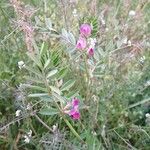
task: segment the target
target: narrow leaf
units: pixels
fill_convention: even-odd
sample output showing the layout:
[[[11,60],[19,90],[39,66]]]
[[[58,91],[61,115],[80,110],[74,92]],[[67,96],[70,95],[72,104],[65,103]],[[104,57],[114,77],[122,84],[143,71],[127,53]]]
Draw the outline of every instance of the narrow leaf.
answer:
[[[45,18],[45,23],[47,28],[50,30],[52,29],[52,24],[50,18]]]
[[[57,77],[58,80],[61,79],[67,74],[68,70],[67,68],[64,68],[60,70]]]
[[[40,79],[34,77],[34,78],[29,76],[25,76],[22,78],[24,78],[29,81],[31,81],[35,83],[42,83],[44,82]]]
[[[150,98],[146,99],[145,99],[136,103],[131,105],[127,108],[125,109],[129,109],[135,107],[139,105],[141,105],[150,101]]]
[[[62,103],[65,103],[66,100],[61,96],[56,93],[53,92],[52,94],[54,98],[55,101],[59,101],[58,100]]]
[[[48,93],[36,93],[32,94],[29,94],[28,97],[41,97],[39,98],[43,97],[48,96]]]
[[[39,86],[36,86],[28,84],[24,84],[25,87],[38,90],[41,91],[47,92],[47,89]]]
[[[67,81],[61,88],[61,91],[65,91],[68,90],[74,85],[75,81],[76,80],[71,80]]]
[[[54,75],[59,71],[57,70],[53,70],[49,72],[47,76],[47,78],[49,78]]]
[[[51,90],[59,95],[61,95],[61,92],[58,88],[54,86],[50,86]]]
[[[43,115],[55,115],[59,113],[57,109],[51,108],[45,108],[41,110],[40,111],[39,113]]]
[[[69,92],[69,95],[68,93],[66,97],[69,98],[76,97],[78,94],[79,92],[80,91],[77,90]]]
[[[44,65],[44,69],[47,68],[50,63],[51,60],[49,58]]]
[[[39,58],[37,54],[27,52],[27,54],[34,63],[41,68],[42,66],[42,65],[38,58]]]
[[[35,74],[41,78],[42,78],[42,76],[41,72],[38,71],[33,69],[33,68],[26,66],[25,65],[25,69],[26,69],[31,72]]]

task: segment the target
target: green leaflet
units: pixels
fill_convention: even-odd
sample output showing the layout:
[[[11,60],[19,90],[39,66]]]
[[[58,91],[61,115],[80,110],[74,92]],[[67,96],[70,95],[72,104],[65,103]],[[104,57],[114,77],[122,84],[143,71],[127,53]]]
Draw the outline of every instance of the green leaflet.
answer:
[[[41,109],[39,113],[43,115],[52,115],[50,116],[58,114],[59,112],[57,109],[53,108],[49,107],[51,108],[45,108]]]
[[[75,83],[75,80],[70,80],[68,81],[62,86],[60,90],[63,91],[69,90]]]

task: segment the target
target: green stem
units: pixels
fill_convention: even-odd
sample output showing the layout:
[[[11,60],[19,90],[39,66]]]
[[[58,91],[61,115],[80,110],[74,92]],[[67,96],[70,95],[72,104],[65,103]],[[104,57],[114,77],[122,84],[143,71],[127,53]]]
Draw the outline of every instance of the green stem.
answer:
[[[75,136],[84,143],[84,141],[82,139],[72,126],[67,119],[63,117],[64,120],[67,125]]]
[[[84,53],[84,57],[83,55],[84,59],[85,67],[87,79],[87,83],[89,80],[89,74],[87,61],[86,55]]]
[[[87,100],[89,96],[88,97],[89,94],[89,90],[90,92],[89,88],[89,84],[90,78],[88,67],[87,60],[87,58],[86,54],[83,55],[84,59],[85,67],[87,80],[86,94],[86,100]]]
[[[63,112],[62,111],[60,107],[56,101],[54,101],[56,106],[60,113],[65,122],[72,132],[77,138],[83,142],[84,142],[77,132],[75,130],[73,127],[65,117]],[[48,90],[48,93],[51,97],[51,90],[47,81],[45,77],[45,73],[43,71],[44,81],[46,86]]]

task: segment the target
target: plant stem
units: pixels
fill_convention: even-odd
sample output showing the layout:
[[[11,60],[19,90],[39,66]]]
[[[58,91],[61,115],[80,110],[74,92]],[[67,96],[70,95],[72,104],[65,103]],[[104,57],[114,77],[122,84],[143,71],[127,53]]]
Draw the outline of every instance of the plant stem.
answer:
[[[57,102],[54,100],[55,104],[61,115],[63,119],[72,132],[77,138],[83,142],[84,142],[79,135],[75,130],[73,127],[65,117],[64,114],[61,109]],[[48,93],[51,97],[51,90],[48,83],[46,78],[45,75],[44,70],[43,73],[45,85],[48,91]]]
[[[41,120],[42,119],[38,117],[40,116],[37,116],[36,114],[34,115],[37,120],[42,124],[44,125],[42,126],[45,126],[49,131],[53,132],[53,131],[46,123]]]
[[[88,67],[86,54],[83,54],[84,56],[83,55],[84,59],[85,68],[86,72],[87,82],[86,95],[86,99],[88,99],[89,91],[89,85],[90,77]]]

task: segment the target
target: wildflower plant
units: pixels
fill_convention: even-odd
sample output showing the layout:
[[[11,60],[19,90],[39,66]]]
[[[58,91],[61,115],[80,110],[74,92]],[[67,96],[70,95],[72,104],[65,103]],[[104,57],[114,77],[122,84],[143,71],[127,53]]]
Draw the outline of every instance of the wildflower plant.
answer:
[[[148,2],[115,1],[107,2],[94,0],[92,1],[66,0],[50,1],[36,1],[30,2],[26,1],[22,2],[18,0],[11,0],[7,6],[3,7],[6,2],[0,5],[2,12],[1,17],[3,21],[6,19],[5,29],[2,25],[2,38],[1,42],[2,52],[0,56],[0,82],[2,86],[0,98],[0,149],[41,149],[81,149],[85,150],[112,149],[143,149],[147,150],[150,148],[149,141],[150,137],[149,122],[149,115],[150,111],[149,107],[150,97],[149,83],[150,71],[149,69],[150,59],[148,35],[149,31],[148,14]],[[6,8],[11,7],[9,15],[6,15]],[[13,19],[7,18],[12,13]],[[10,24],[9,28],[6,24]],[[5,62],[9,62],[7,66]]]

